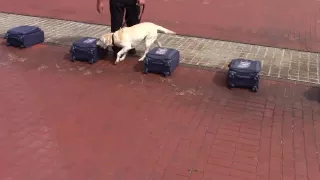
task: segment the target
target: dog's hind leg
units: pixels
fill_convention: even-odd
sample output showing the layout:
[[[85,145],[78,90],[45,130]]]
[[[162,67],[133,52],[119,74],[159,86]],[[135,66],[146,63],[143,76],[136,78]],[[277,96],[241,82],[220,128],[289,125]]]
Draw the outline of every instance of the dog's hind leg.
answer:
[[[147,52],[149,51],[150,47],[148,49],[147,47],[143,55],[138,61],[143,61],[146,56]]]
[[[145,47],[146,45],[145,50],[145,51],[143,55],[138,61],[143,61],[146,56],[146,55],[149,51],[152,44],[156,41],[156,37],[154,38],[155,37],[151,38],[148,39],[148,37],[145,42]]]

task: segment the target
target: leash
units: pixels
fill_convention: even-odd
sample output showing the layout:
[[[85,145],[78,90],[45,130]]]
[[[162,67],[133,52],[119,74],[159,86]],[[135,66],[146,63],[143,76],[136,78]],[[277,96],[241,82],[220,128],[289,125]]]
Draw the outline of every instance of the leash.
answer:
[[[112,45],[115,46],[114,41],[114,33],[112,33]]]
[[[142,22],[141,21],[142,16],[144,12],[145,6],[145,4],[142,4],[144,5],[140,5],[142,6],[142,10],[140,14],[138,19],[138,23]],[[127,21],[126,19],[125,21],[122,25],[121,28],[122,28],[126,25]]]

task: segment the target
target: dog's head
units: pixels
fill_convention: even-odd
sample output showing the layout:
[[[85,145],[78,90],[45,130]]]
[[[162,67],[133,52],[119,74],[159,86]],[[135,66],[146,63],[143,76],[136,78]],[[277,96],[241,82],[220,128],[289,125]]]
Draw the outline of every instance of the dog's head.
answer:
[[[105,49],[107,49],[110,45],[111,47],[113,43],[112,36],[112,35],[113,34],[110,33],[102,35],[100,39],[97,41],[97,45]]]

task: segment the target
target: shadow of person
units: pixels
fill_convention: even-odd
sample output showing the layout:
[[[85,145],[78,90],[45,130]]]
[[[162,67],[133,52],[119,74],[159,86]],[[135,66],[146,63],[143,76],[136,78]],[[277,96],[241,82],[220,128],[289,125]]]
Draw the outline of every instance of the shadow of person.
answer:
[[[219,87],[227,87],[227,73],[226,71],[216,70],[218,71],[214,71],[213,77],[212,80],[215,85]]]
[[[134,65],[133,69],[135,72],[139,72],[143,73],[144,67],[144,63],[142,62],[138,62]]]
[[[307,100],[312,101],[320,102],[320,88],[318,87],[312,87],[308,88],[308,90],[304,92],[304,96]]]

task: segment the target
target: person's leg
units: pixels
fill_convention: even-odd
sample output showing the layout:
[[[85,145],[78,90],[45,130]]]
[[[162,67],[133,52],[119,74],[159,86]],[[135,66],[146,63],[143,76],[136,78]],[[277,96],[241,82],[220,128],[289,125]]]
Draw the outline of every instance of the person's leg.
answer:
[[[140,10],[140,6],[138,6],[135,4],[131,5],[125,7],[126,11],[125,17],[127,26],[128,27],[141,23],[139,21]]]
[[[124,6],[122,3],[117,2],[117,0],[110,0],[109,3],[110,1],[109,5],[111,18],[111,32],[114,32],[120,29],[122,25],[123,22],[124,12],[125,7]],[[114,46],[112,47],[113,51],[117,53],[121,48]]]
[[[126,11],[125,17],[126,21],[127,28],[128,27],[141,23],[139,21],[140,10],[140,6],[138,6],[135,4],[130,4],[125,7]],[[128,51],[129,54],[136,54],[136,50],[134,48]]]

